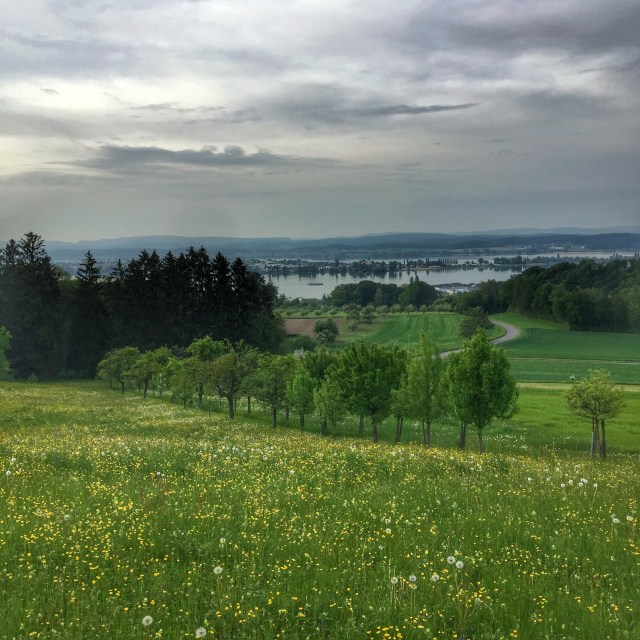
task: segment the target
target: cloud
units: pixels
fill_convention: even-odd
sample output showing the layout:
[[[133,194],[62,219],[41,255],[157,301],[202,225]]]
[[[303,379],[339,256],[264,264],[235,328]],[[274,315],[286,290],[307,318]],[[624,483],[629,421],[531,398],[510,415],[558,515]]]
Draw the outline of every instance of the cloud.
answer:
[[[420,105],[414,106],[402,104],[396,105],[386,105],[358,108],[344,111],[349,113],[357,117],[368,117],[404,115],[419,115],[467,109],[477,106],[479,103],[464,103],[466,104],[443,105]]]
[[[228,146],[221,150],[210,146],[203,147],[199,150],[190,149],[174,150],[153,146],[143,147],[104,145],[94,150],[97,156],[91,160],[69,163],[90,168],[106,169],[119,172],[126,171],[132,167],[170,166],[188,166],[204,168],[219,168],[242,167],[264,168],[306,166],[335,166],[337,161],[326,158],[307,158],[274,154],[267,150],[261,149],[254,153],[249,153],[239,146]]]

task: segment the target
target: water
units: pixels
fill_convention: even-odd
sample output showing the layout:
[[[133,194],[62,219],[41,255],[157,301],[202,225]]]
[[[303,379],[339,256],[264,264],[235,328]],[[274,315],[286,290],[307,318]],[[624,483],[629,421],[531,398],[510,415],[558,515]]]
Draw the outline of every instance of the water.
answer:
[[[413,270],[408,274],[406,270],[398,273],[393,278],[388,275],[360,277],[361,276],[320,274],[316,276],[301,276],[293,275],[268,278],[278,289],[279,294],[283,294],[289,298],[320,298],[324,295],[328,295],[340,284],[355,284],[363,280],[370,280],[377,283],[405,285],[410,283],[410,278],[417,275]],[[505,281],[531,265],[498,267],[485,265],[460,268],[425,271],[418,271],[417,278],[433,286],[452,284],[470,285],[489,280]],[[574,259],[590,257],[598,259],[607,259],[612,256],[611,252],[553,252],[555,253],[537,254],[541,257]],[[450,256],[457,258],[460,264],[468,261],[477,262],[481,258],[491,261],[498,256],[482,254],[484,255],[466,255]],[[339,262],[346,263],[357,261],[354,259],[346,259]],[[506,254],[500,257],[516,257],[517,254]],[[634,254],[624,253],[618,255],[627,257]]]

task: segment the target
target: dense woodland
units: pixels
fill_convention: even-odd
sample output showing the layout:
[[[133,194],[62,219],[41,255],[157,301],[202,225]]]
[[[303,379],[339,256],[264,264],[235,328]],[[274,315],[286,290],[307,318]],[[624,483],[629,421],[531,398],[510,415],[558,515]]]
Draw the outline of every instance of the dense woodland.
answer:
[[[203,248],[189,250],[176,256],[168,252],[164,257],[144,251],[125,265],[119,262],[108,277],[102,277],[95,260],[88,251],[74,279],[53,265],[45,250],[43,239],[32,232],[17,242],[12,239],[0,253],[0,325],[6,328],[11,336],[7,356],[15,377],[53,378],[60,375],[94,377],[97,364],[108,350],[127,345],[146,350],[167,346],[180,353],[196,338],[209,335],[216,339],[241,340],[266,350],[278,345],[284,336],[281,323],[272,313],[277,291],[259,275],[249,271],[240,258],[231,262],[219,252],[212,260]]]
[[[589,331],[640,332],[640,259],[614,259],[603,264],[590,260],[585,260],[577,264],[564,262],[547,268],[532,267],[504,282],[488,281],[480,284],[475,291],[458,295],[454,310],[464,313],[475,307],[481,307],[488,313],[512,310],[531,316],[565,323],[573,330]]]

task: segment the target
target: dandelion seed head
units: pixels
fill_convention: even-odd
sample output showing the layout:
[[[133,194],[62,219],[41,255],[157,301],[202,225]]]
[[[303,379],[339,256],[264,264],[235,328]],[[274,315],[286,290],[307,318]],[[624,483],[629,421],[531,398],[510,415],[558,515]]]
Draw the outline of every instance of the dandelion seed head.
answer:
[[[415,583],[417,580],[417,576],[416,578],[415,574],[411,574],[408,579],[410,581],[408,582]]]
[[[452,565],[456,563],[456,559],[455,556],[451,555],[447,557],[447,560],[448,564]]]
[[[440,577],[437,573],[433,573],[431,577],[431,581],[435,583],[439,581],[440,579]]]
[[[221,566],[217,566],[213,569],[213,573],[216,575],[220,575],[223,571],[222,567]]]
[[[390,528],[386,528],[385,531],[386,534],[388,535],[392,533],[392,530]]]
[[[392,576],[390,580],[392,585],[397,585],[399,580],[398,579],[396,576]]]
[[[153,618],[149,615],[145,616],[144,616],[142,620],[142,625],[146,627],[150,626],[153,622]]]
[[[456,568],[458,569],[462,569],[464,566],[464,565],[463,561],[459,560],[455,563]]]
[[[203,627],[199,627],[195,632],[195,637],[198,638],[203,638],[206,636],[207,632],[205,628]]]

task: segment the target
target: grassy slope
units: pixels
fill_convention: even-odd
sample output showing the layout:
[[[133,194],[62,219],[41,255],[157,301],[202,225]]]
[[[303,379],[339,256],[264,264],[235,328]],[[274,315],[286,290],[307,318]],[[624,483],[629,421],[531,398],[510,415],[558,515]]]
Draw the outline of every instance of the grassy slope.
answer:
[[[517,379],[523,381],[549,381],[566,382],[573,376],[580,378],[588,375],[589,369],[603,368],[609,371],[617,382],[628,384],[640,384],[640,335],[599,332],[580,332],[570,331],[560,324],[526,317],[514,313],[496,314],[493,318],[514,324],[522,329],[522,334],[518,339],[502,344],[512,363],[512,370]]]
[[[456,638],[595,640],[638,637],[637,575],[640,564],[637,517],[640,476],[637,457],[615,457],[605,464],[590,463],[583,457],[523,456],[517,440],[508,454],[478,456],[469,452],[374,445],[236,423],[132,395],[122,395],[90,385],[0,384],[0,458],[9,472],[0,483],[0,575],[5,607],[0,622],[0,638],[189,638],[202,625],[213,638],[359,639],[369,637],[411,640]],[[465,563],[459,570],[446,562],[450,554]],[[148,632],[140,624],[146,614],[154,618]]]

